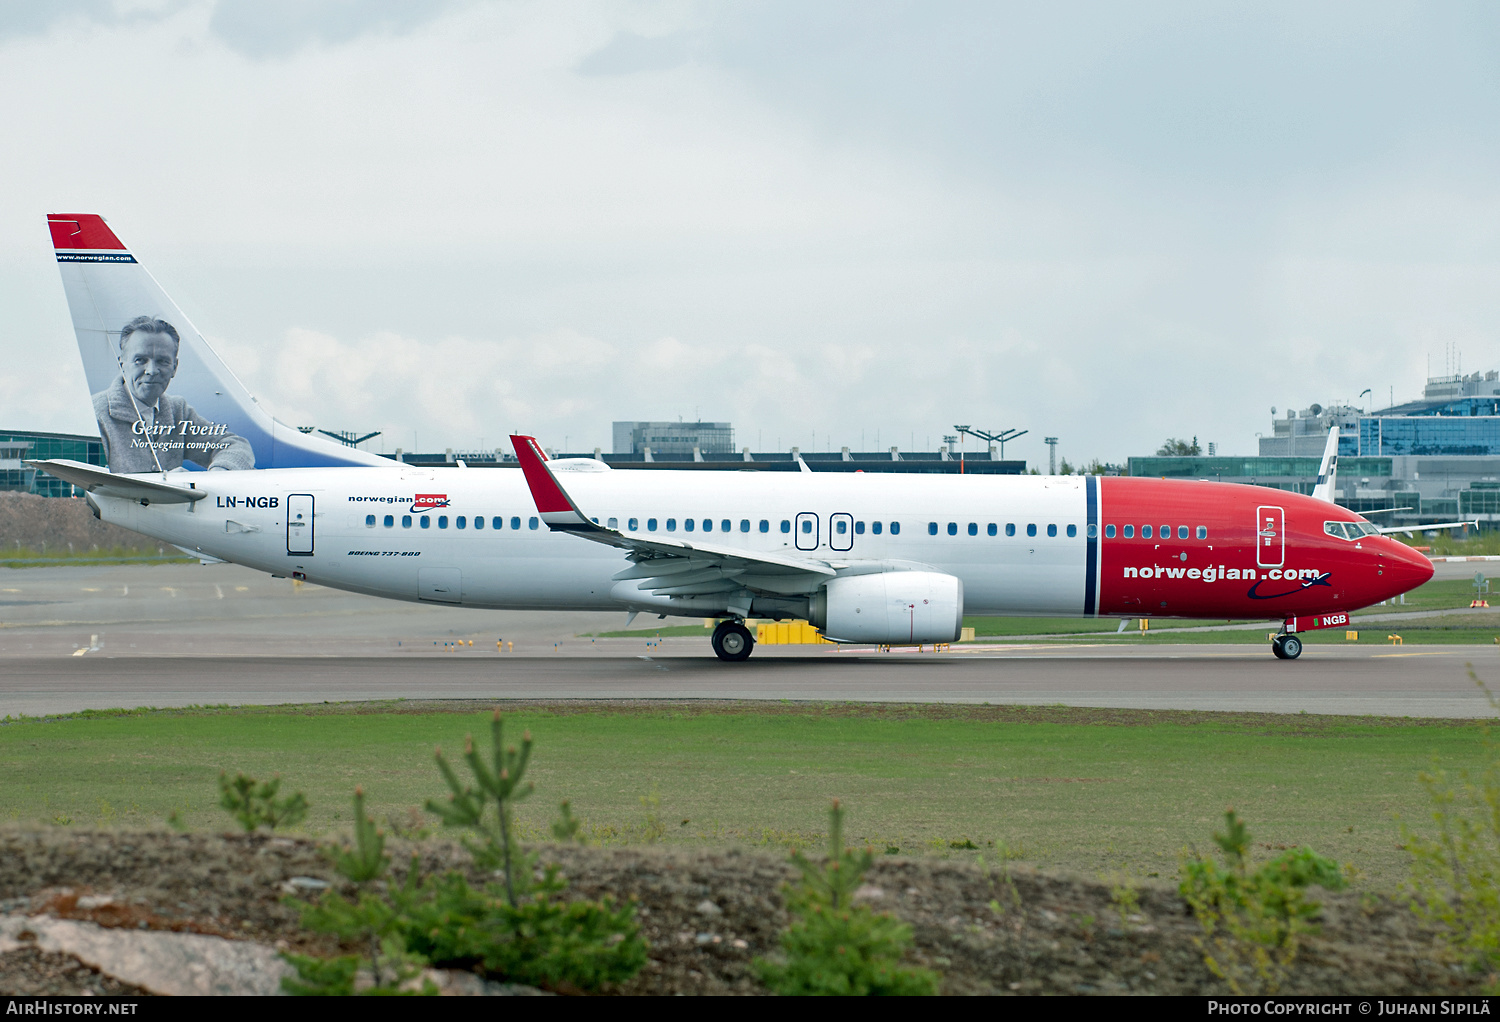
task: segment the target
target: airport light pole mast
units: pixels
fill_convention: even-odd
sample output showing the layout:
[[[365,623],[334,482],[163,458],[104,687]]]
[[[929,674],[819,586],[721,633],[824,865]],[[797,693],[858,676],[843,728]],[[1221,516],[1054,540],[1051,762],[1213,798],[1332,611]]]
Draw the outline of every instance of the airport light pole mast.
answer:
[[[956,430],[961,434],[973,435],[978,439],[999,445],[1001,458],[1004,459],[1004,443],[1015,439],[1029,432],[1029,430],[1009,429],[996,433],[992,433],[977,429],[973,429],[968,426],[955,426]]]
[[[1049,447],[1049,475],[1056,475],[1056,446],[1058,442],[1058,437],[1047,437],[1043,440]]]

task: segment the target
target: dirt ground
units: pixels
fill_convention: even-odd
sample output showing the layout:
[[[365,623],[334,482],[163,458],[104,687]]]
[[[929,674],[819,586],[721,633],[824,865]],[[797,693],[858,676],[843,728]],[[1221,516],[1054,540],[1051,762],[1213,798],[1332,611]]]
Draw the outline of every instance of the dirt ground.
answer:
[[[1169,886],[1136,887],[1136,904],[1125,912],[1107,884],[1017,868],[1007,873],[963,863],[891,857],[877,861],[862,895],[914,926],[913,961],[941,971],[945,994],[1102,993],[1206,994],[1227,991],[1203,964],[1198,925]],[[265,836],[32,830],[0,829],[0,912],[38,912],[115,926],[200,932],[323,954],[336,950],[329,938],[299,932],[294,910],[282,903],[294,877],[338,879],[311,841]],[[649,965],[619,994],[760,994],[751,961],[775,951],[778,934],[787,922],[779,889],[792,876],[785,857],[763,851],[547,846],[542,859],[559,863],[576,896],[636,897],[643,931],[651,946]],[[1317,994],[1476,994],[1483,980],[1446,960],[1441,942],[1397,902],[1368,895],[1327,895],[1321,936],[1308,940],[1283,992]],[[66,958],[24,949],[0,955],[0,993],[132,992]],[[426,869],[464,868],[469,856],[454,844],[430,841],[390,847],[398,864],[417,850]],[[111,895],[105,908],[79,908],[80,895]]]
[[[142,554],[156,554],[163,545],[158,541],[129,530],[104,523],[95,518],[85,499],[49,498],[17,492],[0,492],[0,553],[7,549],[13,552],[18,547],[36,551],[81,553],[97,548],[102,550],[119,549],[138,551]]]

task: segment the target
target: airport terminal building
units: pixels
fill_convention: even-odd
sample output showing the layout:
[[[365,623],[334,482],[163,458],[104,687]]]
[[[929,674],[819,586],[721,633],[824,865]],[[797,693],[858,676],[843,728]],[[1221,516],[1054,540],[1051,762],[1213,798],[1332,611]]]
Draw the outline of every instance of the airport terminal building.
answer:
[[[1490,372],[1428,378],[1422,399],[1370,412],[1344,404],[1292,409],[1273,421],[1272,434],[1259,438],[1259,456],[1238,458],[1154,457],[1130,458],[1131,475],[1222,479],[1311,493],[1330,426],[1338,425],[1340,434],[1336,500],[1356,512],[1401,509],[1380,517],[1382,522],[1419,526],[1424,522],[1477,519],[1483,527],[1500,527],[1500,373]]]

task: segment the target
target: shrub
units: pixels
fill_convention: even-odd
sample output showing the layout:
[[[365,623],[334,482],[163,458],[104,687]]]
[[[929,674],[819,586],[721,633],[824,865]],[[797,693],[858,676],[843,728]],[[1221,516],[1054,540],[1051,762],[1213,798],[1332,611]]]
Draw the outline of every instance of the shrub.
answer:
[[[248,834],[263,826],[275,831],[278,827],[295,825],[306,816],[308,804],[303,794],[299,791],[284,799],[276,798],[281,782],[279,774],[263,784],[239,772],[232,780],[222,771],[218,781],[221,793],[220,806],[232,815]]]
[[[1316,920],[1321,904],[1306,894],[1310,885],[1338,891],[1347,885],[1338,864],[1304,847],[1287,851],[1253,869],[1247,858],[1251,837],[1246,827],[1232,808],[1225,813],[1226,831],[1212,835],[1226,863],[1223,867],[1209,857],[1197,856],[1183,860],[1181,892],[1203,929],[1203,938],[1195,938],[1208,968],[1237,994],[1252,992],[1274,993],[1280,988],[1297,956],[1302,935],[1318,932]]]
[[[1500,966],[1500,749],[1488,724],[1481,724],[1482,756],[1478,770],[1462,770],[1455,777],[1437,768],[1418,775],[1432,802],[1431,818],[1436,827],[1436,835],[1418,834],[1404,823],[1401,828],[1405,850],[1412,856],[1412,874],[1408,886],[1413,910],[1422,918],[1445,928],[1453,949],[1475,969],[1493,970]],[[1497,711],[1500,704],[1470,669],[1469,673]]]
[[[351,992],[361,971],[372,978],[370,993],[411,992],[422,967],[429,964],[469,969],[512,981],[555,988],[591,990],[628,979],[645,966],[647,947],[634,920],[634,904],[618,906],[609,897],[597,902],[563,900],[566,884],[552,864],[537,877],[534,854],[524,851],[515,840],[514,803],[532,792],[524,778],[533,742],[527,733],[519,750],[502,745],[502,720],[497,710],[492,723],[492,752],[486,759],[467,738],[464,756],[477,786],[463,783],[438,749],[436,763],[451,792],[446,802],[429,801],[426,806],[447,825],[468,828],[464,843],[480,871],[499,874],[501,881],[476,888],[456,870],[425,878],[414,855],[402,884],[378,883],[388,867],[381,834],[364,813],[362,791],[356,791],[354,848],[330,850],[330,856],[343,876],[365,886],[352,901],[331,890],[315,903],[295,901],[305,926],[369,949],[351,965],[287,955],[299,977],[284,984],[290,992]],[[566,802],[552,832],[564,841],[576,835],[577,825]]]
[[[931,995],[937,993],[938,975],[924,968],[903,967],[898,963],[911,944],[911,928],[886,913],[876,913],[866,904],[855,904],[853,896],[874,859],[870,849],[858,854],[843,847],[841,807],[836,799],[830,809],[830,843],[827,861],[816,865],[796,850],[791,858],[801,874],[800,885],[786,887],[787,903],[794,920],[780,939],[785,962],[757,961],[762,981],[776,993],[787,995]]]

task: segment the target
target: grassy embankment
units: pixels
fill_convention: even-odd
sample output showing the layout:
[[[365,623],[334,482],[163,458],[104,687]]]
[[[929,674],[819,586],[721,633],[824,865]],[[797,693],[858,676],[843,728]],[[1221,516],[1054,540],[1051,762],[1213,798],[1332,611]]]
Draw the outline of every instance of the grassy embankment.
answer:
[[[8,547],[0,547],[0,567],[13,569],[56,566],[122,564],[128,563],[151,564],[185,563],[195,561],[172,546],[135,547],[116,546],[107,548],[73,549],[68,547],[38,548],[27,547],[18,544]]]
[[[519,707],[509,715],[511,734],[534,732],[537,796],[522,805],[521,821],[539,837],[561,798],[569,798],[595,841],[787,845],[817,840],[829,797],[839,796],[850,810],[851,840],[915,854],[1003,857],[1043,866],[1171,877],[1183,846],[1204,841],[1230,804],[1251,822],[1258,841],[1274,847],[1306,843],[1360,868],[1369,883],[1388,888],[1405,873],[1394,814],[1421,825],[1429,809],[1415,775],[1433,764],[1471,766],[1480,747],[1477,726],[1450,722],[1314,716],[1133,711],[1045,707],[698,704],[647,709],[612,706]],[[487,723],[482,710],[396,704],[267,709],[116,712],[0,723],[0,822],[159,827],[173,809],[190,828],[225,829],[229,819],[216,807],[219,770],[285,777],[286,790],[303,789],[314,806],[304,829],[318,835],[348,827],[351,789],[362,783],[378,820],[423,822],[416,807],[443,790],[431,759],[434,744],[455,752]]]

